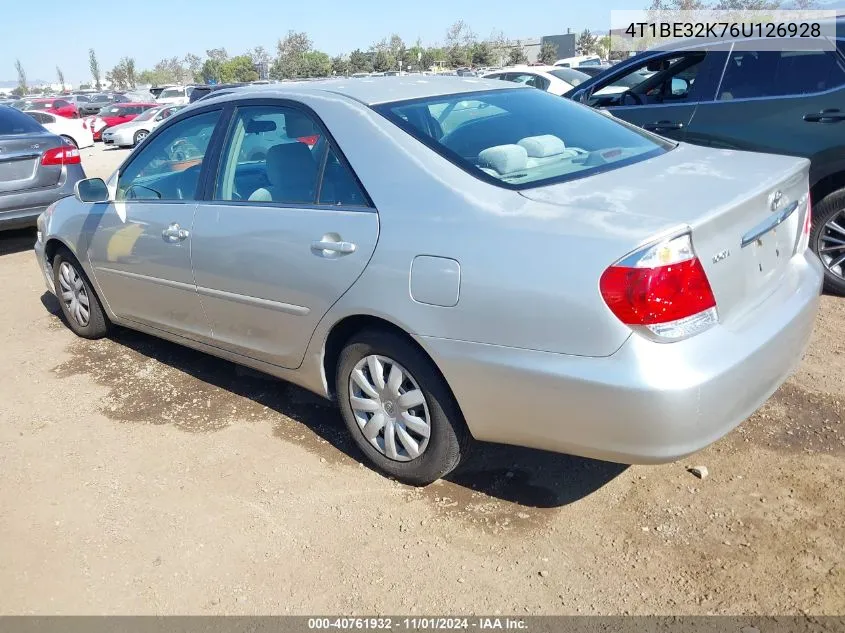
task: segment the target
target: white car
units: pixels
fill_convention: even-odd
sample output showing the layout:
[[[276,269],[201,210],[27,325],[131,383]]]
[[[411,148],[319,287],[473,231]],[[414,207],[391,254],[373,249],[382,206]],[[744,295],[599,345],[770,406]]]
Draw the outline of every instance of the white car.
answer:
[[[572,68],[577,66],[592,65],[601,65],[603,60],[597,55],[582,55],[584,56],[579,56],[564,58],[557,60],[554,65],[560,67],[568,67]]]
[[[181,105],[164,105],[148,109],[131,121],[111,127],[103,131],[102,138],[104,145],[114,145],[120,147],[133,147],[143,140],[166,119],[179,110],[187,106]]]
[[[564,94],[581,83],[589,79],[589,75],[570,68],[563,68],[552,66],[515,66],[484,74],[484,78],[502,80],[525,84],[559,96]]]
[[[40,111],[28,110],[24,112],[34,119],[50,132],[62,137],[66,141],[80,149],[94,146],[93,133],[88,127],[87,123],[82,119],[71,119]]]
[[[156,99],[156,102],[163,105],[187,105],[189,102],[190,94],[193,90],[193,86],[176,86],[174,87],[167,87],[160,93]]]

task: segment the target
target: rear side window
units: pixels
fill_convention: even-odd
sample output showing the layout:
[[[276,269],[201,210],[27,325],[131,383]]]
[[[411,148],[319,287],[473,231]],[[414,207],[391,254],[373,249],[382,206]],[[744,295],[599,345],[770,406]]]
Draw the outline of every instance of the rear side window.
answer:
[[[31,133],[44,131],[40,124],[32,118],[24,113],[6,106],[0,106],[0,135],[10,135]]]
[[[718,96],[718,100],[726,100],[808,94],[827,91],[842,86],[845,82],[845,66],[836,51],[810,50],[798,51],[736,51],[730,56]]]
[[[381,105],[374,108],[404,130],[463,169],[485,180],[511,188],[526,188],[577,178],[612,169],[660,154],[674,146],[596,112],[540,90],[514,89],[427,98]],[[460,110],[461,117],[447,127],[442,124]]]

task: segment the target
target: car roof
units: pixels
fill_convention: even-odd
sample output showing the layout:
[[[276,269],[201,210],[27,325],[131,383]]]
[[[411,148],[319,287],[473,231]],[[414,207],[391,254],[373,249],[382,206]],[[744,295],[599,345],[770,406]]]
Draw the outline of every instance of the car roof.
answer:
[[[233,89],[231,93],[219,97],[220,101],[237,99],[247,95],[256,96],[275,96],[284,97],[286,93],[309,94],[333,93],[345,96],[367,105],[375,105],[390,102],[492,90],[520,89],[521,85],[474,77],[399,76],[389,77],[357,78],[304,81],[295,81],[278,84],[245,86],[240,88]]]
[[[161,104],[153,102],[121,102],[113,104],[116,107],[120,107],[143,106],[150,106],[154,107],[159,106],[165,104]]]

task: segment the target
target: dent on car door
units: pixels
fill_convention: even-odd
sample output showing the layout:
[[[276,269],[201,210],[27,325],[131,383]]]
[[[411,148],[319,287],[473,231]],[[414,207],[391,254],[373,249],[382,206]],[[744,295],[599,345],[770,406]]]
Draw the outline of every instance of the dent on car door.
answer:
[[[687,128],[695,113],[697,105],[701,100],[712,100],[723,65],[725,53],[714,50],[676,51],[644,60],[594,86],[589,104],[595,107],[606,107],[616,116],[654,132],[678,140],[685,140]]]
[[[210,328],[203,314],[192,275],[190,256],[192,223],[200,191],[199,184],[207,149],[221,114],[220,109],[194,115],[165,129],[143,147],[118,173],[114,202],[92,205],[90,221],[96,224],[88,252],[97,280],[111,309],[120,317],[199,340],[210,338]]]
[[[378,216],[343,156],[313,114],[295,105],[267,104],[237,108],[224,146],[212,201],[200,204],[193,231],[193,267],[201,302],[211,323],[215,344],[230,351],[284,367],[298,368],[317,323],[363,272],[375,247],[379,232]]]

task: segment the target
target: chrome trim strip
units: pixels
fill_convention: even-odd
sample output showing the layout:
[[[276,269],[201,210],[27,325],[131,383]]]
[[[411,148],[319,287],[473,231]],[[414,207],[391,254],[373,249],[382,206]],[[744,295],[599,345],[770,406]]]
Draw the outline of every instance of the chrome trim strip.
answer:
[[[109,273],[128,278],[147,282],[162,286],[176,288],[182,290],[195,292],[196,288],[193,284],[164,279],[121,270],[104,267],[94,267],[95,272],[102,272]]]
[[[741,248],[744,248],[757,240],[762,236],[775,228],[791,216],[799,206],[799,201],[794,201],[781,211],[770,218],[762,222],[743,235],[741,242]]]
[[[238,294],[210,288],[202,287],[197,287],[197,290],[200,295],[242,303],[248,305],[284,312],[300,316],[304,316],[310,313],[310,308],[302,306]]]

